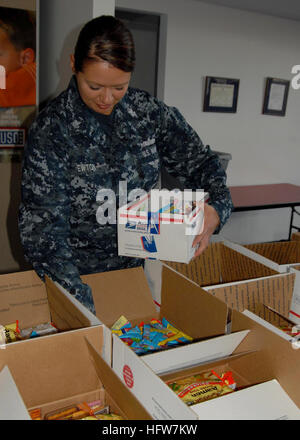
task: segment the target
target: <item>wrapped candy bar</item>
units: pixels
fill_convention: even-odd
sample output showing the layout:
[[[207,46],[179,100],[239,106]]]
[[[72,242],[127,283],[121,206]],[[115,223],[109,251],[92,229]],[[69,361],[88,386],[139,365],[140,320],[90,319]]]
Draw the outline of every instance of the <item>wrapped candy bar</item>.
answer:
[[[173,381],[166,382],[169,387],[189,406],[198,403],[218,397],[225,394],[233,392],[236,388],[236,384],[232,376],[232,372],[229,371],[224,373],[220,376],[214,371],[207,372]]]
[[[45,324],[40,324],[36,326],[30,328],[22,329],[20,331],[20,335],[21,339],[27,339],[36,337],[40,336],[44,336],[56,333],[58,332],[57,328],[51,323],[43,323]]]

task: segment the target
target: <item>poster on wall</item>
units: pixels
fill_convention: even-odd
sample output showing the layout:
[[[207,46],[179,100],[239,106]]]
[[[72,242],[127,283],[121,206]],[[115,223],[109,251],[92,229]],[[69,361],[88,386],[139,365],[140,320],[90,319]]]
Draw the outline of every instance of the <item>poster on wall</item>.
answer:
[[[36,64],[36,12],[31,10],[21,9],[10,7],[3,7],[0,2],[0,162],[21,161],[22,155],[28,129],[36,115],[37,109]]]

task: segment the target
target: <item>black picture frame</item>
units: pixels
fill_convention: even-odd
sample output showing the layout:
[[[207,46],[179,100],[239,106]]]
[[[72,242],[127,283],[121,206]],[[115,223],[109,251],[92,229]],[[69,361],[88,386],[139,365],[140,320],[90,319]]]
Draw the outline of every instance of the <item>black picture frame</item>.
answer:
[[[239,90],[239,79],[228,78],[207,76],[205,79],[205,88],[204,95],[203,112],[215,112],[236,113],[237,109],[238,96]]]
[[[276,78],[268,77],[266,80],[265,91],[263,105],[262,113],[268,115],[281,116],[285,116],[289,91],[290,81],[288,80]]]

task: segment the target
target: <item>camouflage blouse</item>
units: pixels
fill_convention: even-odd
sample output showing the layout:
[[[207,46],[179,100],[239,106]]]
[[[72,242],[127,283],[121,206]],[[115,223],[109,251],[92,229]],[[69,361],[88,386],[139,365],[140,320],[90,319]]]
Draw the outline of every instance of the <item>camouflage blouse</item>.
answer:
[[[100,188],[111,189],[118,209],[120,182],[126,185],[128,193],[135,188],[141,188],[147,191],[157,185],[161,164],[188,189],[202,189],[209,192],[210,202],[218,212],[221,222],[219,229],[225,224],[232,211],[232,201],[226,183],[226,175],[216,155],[201,140],[176,108],[170,107],[143,91],[129,88],[125,96],[116,106],[110,119],[111,125],[103,123],[103,118],[85,105],[79,94],[75,77],[72,77],[68,88],[42,110],[30,128],[24,154],[22,184],[22,199],[19,216],[19,227],[25,255],[41,278],[47,275],[62,285],[93,311],[90,287],[81,282],[80,275],[137,266],[142,264],[142,260],[118,256],[117,241],[116,210],[109,213],[106,224],[99,223],[96,217],[101,201],[96,197]]]

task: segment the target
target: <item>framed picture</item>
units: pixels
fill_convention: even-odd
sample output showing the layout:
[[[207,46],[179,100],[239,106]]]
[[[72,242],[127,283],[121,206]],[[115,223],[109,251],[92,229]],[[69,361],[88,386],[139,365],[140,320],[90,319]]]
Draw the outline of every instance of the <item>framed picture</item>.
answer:
[[[222,78],[218,77],[213,77],[207,76],[205,83],[205,89],[203,111],[210,112],[218,112],[235,113],[237,110],[237,105],[239,86],[239,79]]]
[[[262,113],[265,114],[270,115],[285,116],[288,96],[290,81],[282,79],[267,77],[266,82],[265,93],[263,105],[263,109]]]

